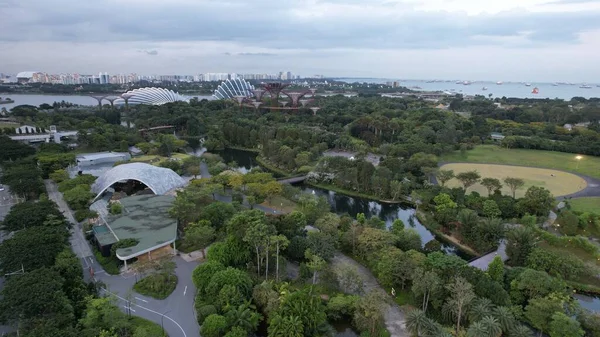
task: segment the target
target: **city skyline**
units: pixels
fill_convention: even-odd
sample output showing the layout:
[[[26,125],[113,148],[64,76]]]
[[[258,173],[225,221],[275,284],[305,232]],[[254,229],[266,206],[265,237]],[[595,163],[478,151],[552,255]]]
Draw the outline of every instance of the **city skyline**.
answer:
[[[152,0],[80,2],[75,0],[27,1],[4,0],[0,5],[6,15],[0,26],[2,71],[16,73],[22,71],[43,69],[52,73],[65,73],[80,68],[82,73],[95,73],[94,68],[115,73],[144,73],[194,74],[216,69],[226,69],[233,73],[271,73],[278,69],[294,68],[299,74],[324,74],[330,77],[415,78],[430,79],[482,79],[512,81],[542,81],[597,82],[600,74],[595,58],[600,46],[600,2],[588,0],[514,0],[479,2],[472,0],[380,0],[364,3],[354,0],[317,0],[272,2],[231,0],[225,3],[177,0],[167,3]]]

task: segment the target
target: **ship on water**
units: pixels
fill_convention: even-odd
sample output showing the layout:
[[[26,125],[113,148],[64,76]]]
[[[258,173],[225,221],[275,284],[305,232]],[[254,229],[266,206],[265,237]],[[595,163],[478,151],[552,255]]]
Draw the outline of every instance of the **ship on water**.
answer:
[[[539,93],[539,89],[536,87],[534,87],[532,91],[532,94],[538,94]]]
[[[525,86],[530,87],[531,85],[531,83],[525,83]]]
[[[496,82],[497,85],[501,85],[504,83],[501,81]]]
[[[586,89],[590,89],[593,87],[591,86],[586,84],[582,84],[579,88]]]

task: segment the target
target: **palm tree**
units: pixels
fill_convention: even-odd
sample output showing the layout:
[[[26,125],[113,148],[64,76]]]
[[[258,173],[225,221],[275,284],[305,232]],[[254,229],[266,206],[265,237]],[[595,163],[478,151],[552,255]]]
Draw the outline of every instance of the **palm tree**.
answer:
[[[533,332],[527,327],[523,325],[519,325],[510,330],[509,336],[512,337],[533,337]]]
[[[501,335],[502,331],[501,325],[500,324],[496,318],[490,316],[486,316],[478,323],[480,323],[485,327],[487,332],[487,336],[492,337],[497,337]]]
[[[225,315],[227,319],[230,326],[238,326],[244,329],[249,332],[255,331],[259,323],[262,319],[261,315],[255,311],[255,307],[247,301],[245,303],[240,305],[237,307],[230,308]]]
[[[409,331],[413,334],[417,336],[421,336],[421,333],[431,327],[432,321],[426,316],[425,312],[419,309],[414,309],[407,314],[406,319],[406,326]]]
[[[283,317],[277,314],[271,320],[268,330],[268,337],[304,337],[304,330],[302,321],[298,316]]]
[[[456,333],[458,334],[460,330],[460,324],[465,310],[471,303],[476,297],[476,296],[473,290],[473,286],[465,279],[459,276],[455,277],[454,281],[447,286],[450,293],[449,301],[445,303],[444,307],[446,310],[451,309],[456,318]]]
[[[467,337],[487,337],[487,330],[485,326],[480,322],[476,322],[472,324],[471,324],[467,332]]]
[[[491,315],[493,307],[493,303],[487,298],[477,298],[471,306],[468,313],[470,322],[475,322],[479,321],[485,317]]]
[[[492,309],[492,316],[497,319],[501,327],[503,332],[507,333],[513,328],[515,324],[515,320],[513,315],[509,308],[501,306]]]
[[[479,221],[479,217],[478,217],[477,213],[471,210],[466,209],[461,211],[458,215],[458,220],[460,224],[461,228],[461,232],[467,232],[471,230],[473,228],[478,225]]]

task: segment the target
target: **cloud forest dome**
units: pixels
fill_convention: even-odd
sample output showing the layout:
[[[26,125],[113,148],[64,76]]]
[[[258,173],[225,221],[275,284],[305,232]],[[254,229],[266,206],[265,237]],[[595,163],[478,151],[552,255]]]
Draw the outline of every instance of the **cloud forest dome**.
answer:
[[[115,100],[114,104],[125,104],[125,98],[128,98],[128,104],[141,104],[160,105],[173,102],[182,101],[188,102],[189,98],[171,90],[162,88],[152,87],[145,87],[131,90],[121,95],[122,98],[119,98]]]
[[[255,87],[243,79],[232,79],[234,80],[227,79],[221,83],[215,91],[213,97],[217,99],[231,99],[237,96],[253,97],[252,91]]]

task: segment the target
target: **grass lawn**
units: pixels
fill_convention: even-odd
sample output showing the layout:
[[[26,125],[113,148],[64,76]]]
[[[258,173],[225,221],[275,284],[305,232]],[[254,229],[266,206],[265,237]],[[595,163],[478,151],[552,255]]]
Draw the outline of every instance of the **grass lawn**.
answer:
[[[271,201],[267,200],[261,204],[260,205],[262,206],[271,208],[282,212],[289,213],[295,210],[297,206],[298,205],[294,202],[281,196],[277,195],[272,198]]]
[[[475,170],[478,171],[482,178],[496,178],[502,181],[506,177],[515,177],[522,178],[525,182],[525,186],[515,192],[517,197],[522,197],[530,186],[534,186],[543,187],[551,191],[554,196],[561,196],[571,194],[584,189],[587,185],[584,179],[576,175],[566,172],[549,169],[490,164],[470,163],[452,163],[443,165],[440,169],[451,170],[456,174],[463,172]],[[486,196],[488,192],[486,188],[479,183],[469,187],[469,191],[476,191],[482,195]],[[458,179],[452,179],[446,184],[450,187],[458,187],[463,186]],[[504,186],[501,192],[506,195],[511,195],[512,193],[508,187]]]
[[[159,324],[155,323],[137,316],[131,316],[129,319],[132,325],[136,328],[140,327],[145,329],[148,334],[144,336],[152,337],[167,336],[166,331],[163,335],[163,330]]]
[[[554,246],[549,244],[545,242],[542,242],[537,245],[543,249],[558,253],[566,253],[574,255],[579,258],[585,262],[593,262],[600,267],[600,261],[594,257],[594,255],[580,248],[572,247],[566,247]]]
[[[155,165],[157,165],[161,162],[162,162],[169,159],[168,158],[163,156],[155,155],[143,155],[141,156],[133,157],[130,162],[140,162],[147,163]],[[171,157],[172,158],[174,158],[182,160],[187,158],[191,156],[190,155],[181,153],[173,153]]]
[[[9,128],[14,129],[20,126],[20,123],[14,123],[0,122],[0,129]]]
[[[144,278],[137,282],[134,286],[134,290],[140,294],[158,299],[164,299],[168,297],[175,289],[177,285],[178,278],[175,274],[165,273],[156,273],[148,276]]]
[[[578,198],[572,199],[568,202],[571,204],[571,208],[575,211],[586,212],[590,212],[600,214],[600,197],[585,197],[583,198]]]
[[[576,154],[559,152],[521,149],[507,149],[494,145],[481,145],[472,150],[466,152],[464,156],[457,151],[451,154],[442,157],[440,161],[447,162],[467,162],[484,163],[507,164],[526,166],[541,167],[557,169],[583,174],[600,179],[600,170],[597,169],[600,167],[600,157],[584,156],[577,165]]]

